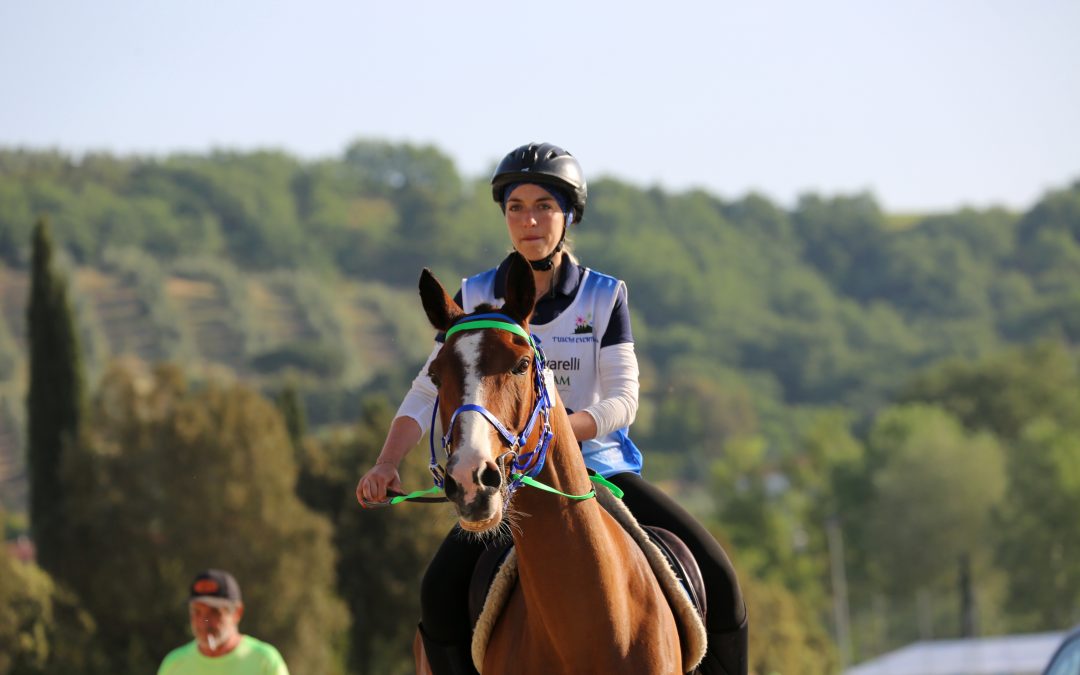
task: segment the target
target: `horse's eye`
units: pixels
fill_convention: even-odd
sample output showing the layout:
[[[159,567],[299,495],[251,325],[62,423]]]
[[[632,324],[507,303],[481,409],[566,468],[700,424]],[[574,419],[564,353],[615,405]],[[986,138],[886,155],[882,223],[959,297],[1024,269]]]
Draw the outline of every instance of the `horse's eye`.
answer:
[[[528,370],[529,364],[529,359],[525,357],[522,357],[512,370],[511,372],[516,375],[521,375],[525,374]]]
[[[429,377],[431,381],[435,387],[439,387],[440,385],[440,381],[437,375],[433,373],[429,373]]]

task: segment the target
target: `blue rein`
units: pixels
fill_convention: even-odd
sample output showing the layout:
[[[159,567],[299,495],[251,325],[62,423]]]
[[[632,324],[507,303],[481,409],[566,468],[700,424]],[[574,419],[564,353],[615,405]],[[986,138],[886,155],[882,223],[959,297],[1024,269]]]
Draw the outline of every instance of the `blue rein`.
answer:
[[[476,412],[489,422],[509,446],[509,453],[514,455],[512,466],[514,478],[507,487],[507,499],[529,478],[537,476],[544,466],[548,448],[553,437],[550,421],[552,403],[544,373],[546,362],[537,337],[528,333],[515,321],[508,316],[496,313],[489,313],[470,316],[461,320],[446,331],[445,338],[462,331],[489,329],[505,330],[526,339],[533,350],[534,384],[537,400],[528,422],[520,434],[515,434],[509,430],[489,411],[481,405],[468,403],[462,405],[453,412],[442,440],[443,453],[448,457],[453,429],[460,414],[464,412]],[[440,488],[444,488],[445,472],[437,461],[434,439],[434,426],[439,407],[439,399],[437,395],[432,414],[432,420],[429,434],[430,456],[429,469],[432,473],[435,485]],[[523,453],[517,453],[518,449],[527,443],[538,420],[542,420],[542,429],[535,448]]]

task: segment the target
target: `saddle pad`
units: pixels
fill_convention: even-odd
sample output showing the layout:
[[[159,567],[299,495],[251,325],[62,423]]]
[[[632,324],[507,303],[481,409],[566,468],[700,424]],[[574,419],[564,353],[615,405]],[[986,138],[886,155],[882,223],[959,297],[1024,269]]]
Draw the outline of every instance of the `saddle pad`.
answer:
[[[683,540],[668,530],[655,526],[643,526],[650,539],[662,552],[675,573],[682,591],[687,594],[703,621],[707,621],[707,605],[704,580],[697,562],[692,553]]]
[[[469,585],[468,609],[472,627],[474,630],[483,610],[489,591],[493,584],[497,574],[509,553],[513,550],[514,546],[512,539],[507,539],[491,545],[482,552],[474,568]]]
[[[482,671],[482,666],[492,631],[517,581],[517,558],[516,549],[511,546],[505,558],[496,573],[483,604],[483,608],[474,626],[471,650],[474,665],[478,673]]]
[[[657,545],[653,542],[634,516],[621,500],[616,498],[605,488],[597,486],[597,500],[624,528],[639,545],[645,554],[672,609],[678,627],[683,655],[683,662],[687,672],[692,672],[705,656],[707,645],[707,634],[702,617],[679,580],[668,559]]]

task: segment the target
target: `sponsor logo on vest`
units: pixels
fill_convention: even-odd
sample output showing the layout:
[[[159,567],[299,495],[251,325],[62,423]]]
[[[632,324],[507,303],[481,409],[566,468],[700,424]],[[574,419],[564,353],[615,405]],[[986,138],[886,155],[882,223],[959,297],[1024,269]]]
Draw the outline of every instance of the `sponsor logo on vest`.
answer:
[[[551,371],[570,370],[581,370],[581,361],[579,357],[574,357],[564,360],[549,360],[546,365]]]
[[[580,336],[551,336],[551,341],[559,343],[593,343],[598,341],[594,335],[582,335]]]
[[[571,387],[571,378],[570,371],[581,371],[581,359],[578,357],[572,357],[568,359],[556,360],[555,359],[547,361],[546,367],[553,372],[553,379],[557,387]]]
[[[574,333],[577,334],[589,334],[593,333],[592,314],[590,313],[585,316],[578,316],[576,319],[576,323]]]

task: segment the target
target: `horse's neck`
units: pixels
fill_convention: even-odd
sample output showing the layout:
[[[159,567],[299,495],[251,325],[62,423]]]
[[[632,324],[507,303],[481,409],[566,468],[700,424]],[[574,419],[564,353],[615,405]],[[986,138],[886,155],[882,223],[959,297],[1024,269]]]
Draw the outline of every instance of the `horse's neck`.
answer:
[[[544,468],[536,478],[540,481],[566,494],[575,495],[585,494],[593,488],[581,454],[581,449],[575,438],[568,418],[561,409],[557,409],[552,416],[553,436],[547,455]],[[527,523],[521,523],[523,527],[541,524],[546,527],[557,526],[570,518],[590,517],[592,509],[586,509],[586,513],[581,513],[580,502],[529,487],[525,487],[518,491],[514,499],[519,500],[518,510],[530,514]]]
[[[516,523],[514,538],[520,555],[538,554],[541,559],[548,557],[545,551],[558,551],[557,555],[566,558],[581,557],[583,563],[591,562],[601,555],[611,534],[611,519],[603,511],[596,499],[576,500],[526,486],[519,489],[515,497],[515,510],[524,515]],[[584,495],[593,489],[581,452],[566,415],[559,411],[554,417],[554,437],[543,469],[536,479],[568,495]]]
[[[579,622],[566,617],[589,617],[588,623],[601,632],[626,629],[616,625],[625,615],[625,594],[638,570],[627,567],[632,542],[595,499],[574,500],[527,486],[515,493],[515,510],[521,514],[513,530],[518,562],[519,584],[525,602],[555,649],[558,644],[573,644],[574,633],[581,630]],[[583,495],[590,491],[592,486],[578,445],[565,415],[560,412],[555,436],[545,467],[537,479],[568,495]]]

